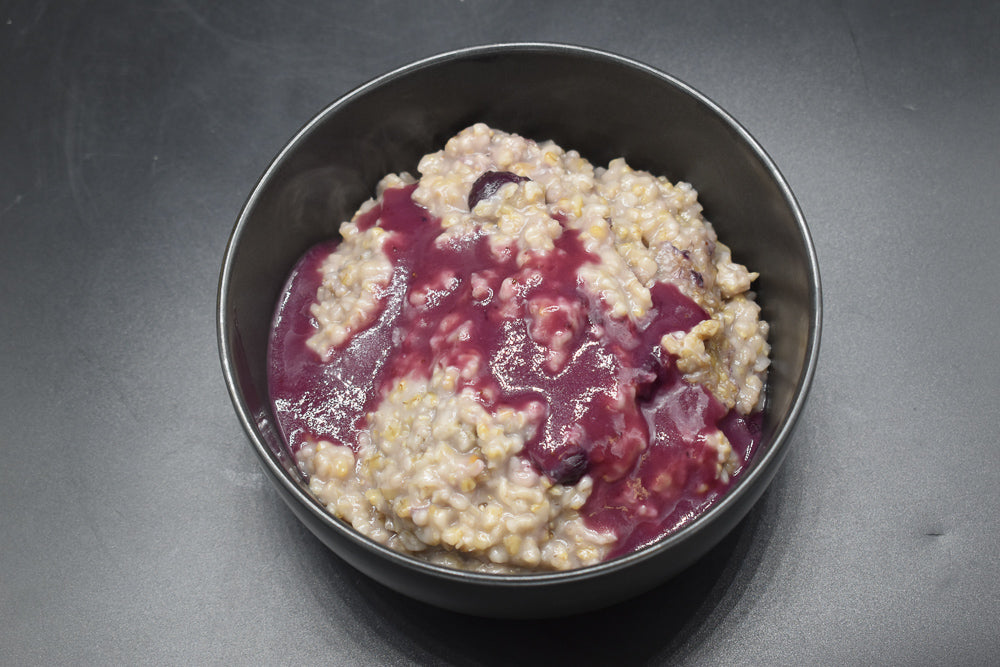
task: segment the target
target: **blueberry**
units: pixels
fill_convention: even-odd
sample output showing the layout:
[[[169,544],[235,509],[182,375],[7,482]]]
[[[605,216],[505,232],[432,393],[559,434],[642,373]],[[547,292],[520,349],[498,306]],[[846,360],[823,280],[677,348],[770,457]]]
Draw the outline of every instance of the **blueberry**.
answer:
[[[468,200],[469,211],[471,211],[479,201],[494,196],[500,187],[508,183],[517,183],[531,180],[526,177],[520,176],[510,172],[506,172],[488,171],[479,176],[472,186],[469,193]]]
[[[570,485],[577,483],[587,471],[589,463],[586,453],[581,449],[577,447],[572,447],[567,450],[551,470],[546,471],[547,476],[554,482],[559,484]]]

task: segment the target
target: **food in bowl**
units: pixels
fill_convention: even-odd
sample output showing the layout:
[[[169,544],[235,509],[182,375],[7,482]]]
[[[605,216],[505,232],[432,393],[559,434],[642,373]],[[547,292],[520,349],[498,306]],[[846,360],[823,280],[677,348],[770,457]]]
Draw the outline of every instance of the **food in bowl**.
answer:
[[[451,567],[497,573],[563,570],[591,565],[650,544],[688,524],[720,498],[745,468],[759,440],[764,383],[769,360],[768,329],[750,288],[756,274],[736,262],[704,217],[693,186],[632,169],[621,157],[597,168],[575,152],[476,123],[419,161],[420,178],[391,173],[340,231],[341,237],[312,247],[294,268],[276,310],[269,346],[269,390],[280,429],[314,495],[329,511],[371,539],[416,557]]]

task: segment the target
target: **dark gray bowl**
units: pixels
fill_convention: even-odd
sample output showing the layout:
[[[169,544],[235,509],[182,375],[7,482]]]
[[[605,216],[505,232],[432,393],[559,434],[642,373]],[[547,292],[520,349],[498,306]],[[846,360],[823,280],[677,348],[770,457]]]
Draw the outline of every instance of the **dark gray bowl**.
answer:
[[[590,49],[548,44],[510,44],[466,49],[426,59],[384,75],[336,100],[306,125],[277,156],[249,196],[232,233],[223,262],[218,295],[218,334],[223,373],[238,415],[270,479],[298,518],[333,551],[362,572],[406,595],[452,610],[497,617],[539,617],[584,611],[620,601],[666,581],[709,550],[744,517],[772,479],[786,453],[791,430],[801,410],[814,370],[819,346],[821,310],[818,266],[806,223],[783,177],[756,141],[718,106],[676,79],[632,60]],[[338,226],[368,197],[383,174],[407,170],[415,174],[419,156],[440,148],[453,133],[477,121],[577,150],[596,165],[624,155],[631,166],[695,185],[707,216],[737,259],[761,273],[756,285],[765,318],[771,323],[772,364],[768,385],[764,441],[751,466],[727,496],[689,526],[653,546],[600,565],[571,572],[504,576],[459,572],[427,564],[383,548],[327,514],[307,490],[277,432],[268,399],[266,379],[266,342],[276,301],[291,266],[310,245],[337,235]]]

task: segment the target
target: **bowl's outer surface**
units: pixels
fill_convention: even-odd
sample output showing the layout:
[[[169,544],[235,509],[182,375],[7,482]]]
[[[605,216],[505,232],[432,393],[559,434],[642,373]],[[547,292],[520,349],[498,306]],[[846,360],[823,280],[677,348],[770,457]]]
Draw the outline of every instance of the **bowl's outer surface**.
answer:
[[[775,474],[809,386],[818,354],[821,313],[819,276],[814,250],[801,212],[783,178],[757,143],[721,109],[681,82],[639,63],[606,53],[563,45],[517,44],[466,49],[424,60],[379,78],[345,95],[314,118],[276,158],[246,202],[227,247],[219,288],[219,343],[224,373],[236,410],[271,478],[293,511],[324,543],[355,567],[401,593],[453,610],[490,616],[549,616],[599,607],[630,597],[670,578],[716,544],[749,510]],[[508,576],[460,573],[422,563],[387,550],[330,517],[308,493],[278,436],[267,397],[266,348],[273,310],[292,265],[311,244],[333,237],[387,172],[414,172],[421,155],[441,148],[450,136],[476,121],[539,140],[550,139],[599,165],[624,155],[631,166],[694,184],[709,219],[736,259],[762,274],[755,285],[765,318],[771,323],[772,365],[769,377],[764,442],[751,466],[729,495],[687,528],[652,547],[605,564],[568,573]]]

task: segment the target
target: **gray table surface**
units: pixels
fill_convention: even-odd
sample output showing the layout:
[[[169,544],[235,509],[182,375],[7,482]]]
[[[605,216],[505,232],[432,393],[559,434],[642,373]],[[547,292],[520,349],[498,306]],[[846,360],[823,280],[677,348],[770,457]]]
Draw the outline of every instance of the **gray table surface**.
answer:
[[[1000,664],[1000,514],[998,249],[1000,245],[1000,5],[994,2],[576,2],[218,2],[178,0],[92,3],[0,2],[0,574],[0,664],[306,662],[345,664],[677,663],[690,664]],[[232,410],[218,363],[214,315],[216,284],[225,243],[244,198],[273,155],[316,110],[357,84],[413,59],[467,45],[532,40],[587,44],[641,60],[689,82],[732,113],[768,150],[796,192],[814,235],[824,282],[826,314],[818,374],[785,464],[768,493],[732,535],[679,578],[631,602],[598,613],[544,622],[487,621],[439,611],[390,592],[343,564],[297,523],[265,479]]]

